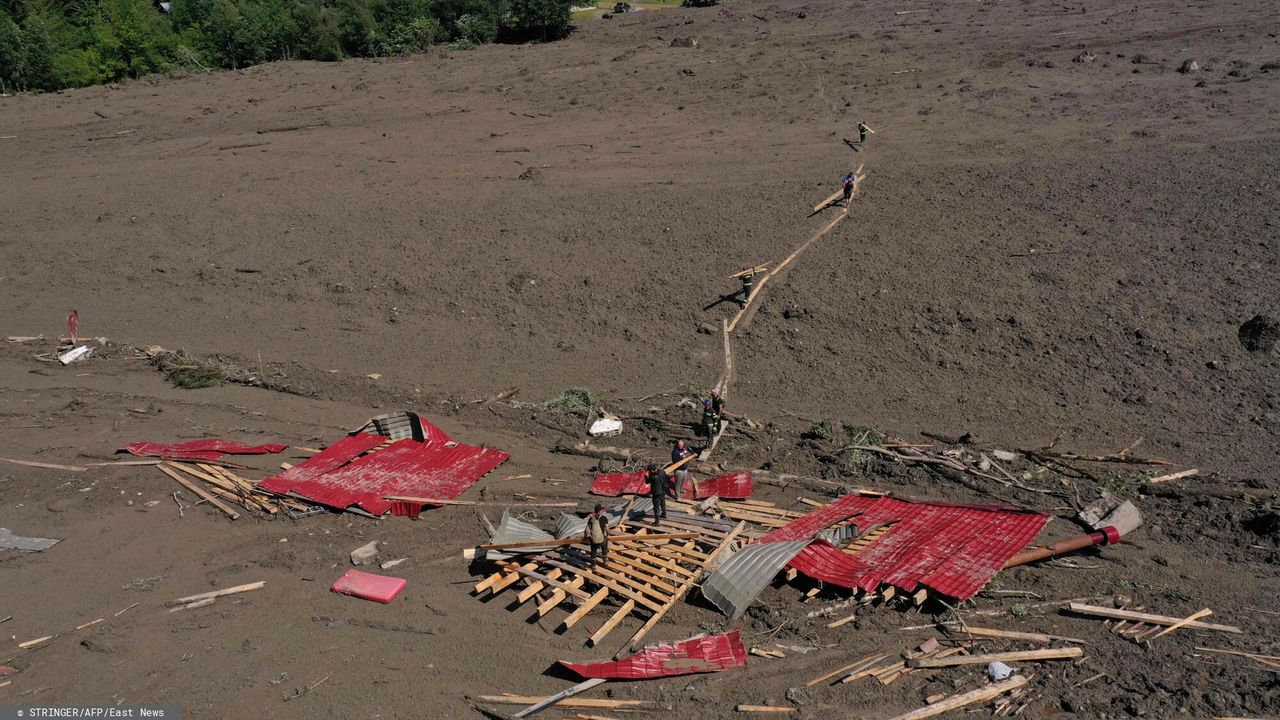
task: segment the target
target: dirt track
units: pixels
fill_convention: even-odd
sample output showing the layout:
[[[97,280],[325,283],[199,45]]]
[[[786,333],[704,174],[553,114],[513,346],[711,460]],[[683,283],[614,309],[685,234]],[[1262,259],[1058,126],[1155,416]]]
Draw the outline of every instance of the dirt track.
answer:
[[[1235,329],[1256,313],[1280,314],[1277,251],[1280,100],[1276,8],[1266,3],[1114,7],[1107,3],[959,5],[899,16],[891,3],[778,2],[641,13],[585,23],[567,42],[337,64],[280,64],[232,73],[0,99],[0,169],[0,320],[9,335],[59,334],[68,308],[79,309],[83,334],[260,362],[299,396],[234,386],[181,392],[122,351],[67,369],[34,361],[51,343],[0,347],[0,455],[67,463],[109,453],[124,442],[212,435],[318,445],[377,412],[409,404],[463,439],[508,448],[515,457],[479,486],[500,500],[515,492],[581,499],[592,462],[546,452],[557,442],[580,439],[582,422],[517,406],[453,405],[519,385],[519,401],[545,401],[571,385],[591,387],[614,409],[691,421],[670,399],[622,401],[717,379],[721,369],[720,335],[696,332],[735,311],[729,304],[705,311],[743,264],[780,260],[831,218],[805,215],[852,165],[869,172],[850,217],[770,284],[764,306],[737,338],[731,409],[764,422],[758,443],[739,437],[716,459],[730,465],[838,477],[796,438],[812,418],[830,417],[916,440],[922,430],[1027,448],[1059,437],[1069,449],[1112,452],[1143,436],[1141,451],[1215,474],[1204,482],[1274,500],[1280,451],[1280,356],[1245,352]],[[3,635],[27,640],[141,603],[124,616],[35,650],[0,654],[21,670],[0,701],[182,702],[193,716],[471,717],[464,693],[557,691],[566,681],[542,674],[555,659],[597,657],[574,631],[561,635],[469,597],[461,547],[484,536],[474,511],[454,509],[379,524],[346,516],[236,525],[196,508],[177,518],[172,483],[148,468],[75,474],[2,466],[0,528],[68,539],[39,556],[1,556]],[[1133,544],[1106,550],[1088,571],[1036,566],[1000,579],[1052,599],[1123,592],[1154,611],[1187,615],[1203,606],[1252,633],[1246,640],[1178,634],[1149,652],[1121,643],[1092,621],[1059,618],[1051,607],[997,624],[1088,638],[1090,666],[1055,669],[1027,716],[1187,712],[1193,716],[1278,714],[1275,673],[1184,655],[1201,643],[1280,653],[1275,620],[1277,537],[1241,529],[1258,507],[1193,491],[1145,501],[1149,526]],[[770,641],[841,646],[752,665],[739,674],[618,686],[617,694],[673,702],[678,717],[730,717],[732,702],[786,702],[786,688],[880,646],[926,635],[891,630],[926,620],[885,610],[836,631],[797,621]],[[349,550],[375,536],[409,557],[410,591],[387,609],[327,593]],[[833,707],[869,717],[910,709],[962,672],[933,682],[912,676],[885,688],[850,684],[801,697],[801,716],[829,716]],[[917,497],[980,500],[970,488],[877,466],[868,482]],[[193,614],[165,614],[163,600],[260,578],[269,590]],[[760,634],[808,610],[793,587],[770,590],[744,630]],[[671,640],[724,624],[721,616],[695,605],[681,607],[652,639]],[[879,131],[861,154],[844,147],[860,119]],[[617,442],[659,448],[666,436],[645,426]],[[1069,516],[1044,495],[1017,492],[1013,499]],[[1073,691],[1069,685],[1104,669],[1113,679]],[[796,492],[762,487],[763,498],[790,503]],[[153,590],[123,590],[133,579],[159,576]],[[311,694],[286,702],[281,698],[329,674]],[[669,47],[675,36],[697,37],[698,49]],[[1191,57],[1205,70],[1176,72]]]

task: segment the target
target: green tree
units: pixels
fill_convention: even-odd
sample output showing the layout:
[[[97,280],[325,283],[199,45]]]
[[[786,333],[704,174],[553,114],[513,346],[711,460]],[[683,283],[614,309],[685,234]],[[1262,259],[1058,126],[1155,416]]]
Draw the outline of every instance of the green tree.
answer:
[[[17,91],[25,89],[24,71],[26,52],[24,34],[7,10],[0,9],[0,91]]]
[[[558,39],[566,35],[570,27],[570,10],[573,0],[510,0],[510,6],[502,21],[502,32],[505,39],[520,41],[527,40],[539,40],[546,41]]]
[[[23,71],[27,89],[57,90],[59,85],[54,69],[56,52],[53,29],[54,22],[40,13],[28,13],[23,25],[24,45]]]
[[[339,37],[344,51],[348,54],[356,56],[364,56],[376,54],[379,38],[379,26],[369,2],[365,0],[339,0],[335,8],[339,16]]]
[[[137,77],[160,70],[172,58],[176,43],[168,19],[154,8],[148,0],[102,0],[100,19],[93,29],[93,47],[102,57],[107,74],[114,78]]]

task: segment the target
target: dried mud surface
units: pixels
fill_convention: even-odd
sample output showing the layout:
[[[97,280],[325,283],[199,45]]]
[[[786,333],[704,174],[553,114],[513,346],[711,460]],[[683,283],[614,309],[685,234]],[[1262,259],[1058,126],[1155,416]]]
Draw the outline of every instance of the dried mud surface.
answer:
[[[1022,717],[1280,716],[1276,672],[1238,657],[1192,655],[1199,645],[1280,655],[1277,493],[1280,452],[1280,355],[1245,351],[1235,331],[1257,313],[1280,315],[1277,172],[1280,168],[1280,12],[1270,3],[937,4],[918,14],[886,2],[760,2],[700,10],[670,9],[586,22],[565,42],[333,64],[282,63],[235,72],[0,100],[0,223],[0,324],[8,335],[58,335],[69,308],[79,309],[82,334],[112,339],[91,361],[66,367],[39,361],[53,341],[0,345],[0,456],[74,465],[103,460],[125,442],[211,436],[316,446],[386,409],[412,407],[464,441],[508,448],[514,457],[465,496],[505,502],[519,493],[586,503],[594,460],[550,452],[584,437],[585,420],[541,405],[569,386],[588,386],[629,423],[613,444],[661,453],[695,421],[676,389],[714,384],[722,368],[719,322],[736,309],[713,303],[743,264],[778,261],[833,217],[807,213],[852,165],[869,173],[850,215],[768,286],[761,310],[736,334],[731,409],[755,422],[725,439],[715,463],[818,478],[784,487],[760,484],[757,496],[783,505],[848,484],[920,498],[1014,502],[1054,513],[1044,540],[1074,535],[1073,509],[1103,488],[1135,496],[1147,522],[1128,544],[1000,574],[992,593],[959,610],[969,623],[1086,639],[1084,663],[1039,665]],[[76,473],[0,464],[0,528],[64,540],[43,554],[0,553],[0,664],[15,667],[0,703],[181,703],[191,717],[478,717],[467,695],[554,692],[568,685],[552,663],[609,657],[639,624],[628,619],[597,650],[582,646],[593,627],[556,634],[555,625],[468,595],[477,576],[458,551],[486,537],[476,508],[452,508],[380,523],[348,515],[231,523],[203,506],[176,512],[173,482],[149,467],[98,468]],[[797,691],[802,682],[878,649],[902,649],[927,639],[932,613],[873,607],[836,630],[805,614],[841,598],[782,584],[740,621],[749,644],[803,647],[732,673],[607,686],[613,696],[659,701],[672,717],[735,717],[734,703],[794,705],[796,717],[886,717],[922,705],[926,696],[978,686],[980,669],[962,668]],[[1135,467],[1105,466],[1074,478],[1018,463],[1031,490],[855,459],[803,434],[820,418],[876,428],[909,441],[971,433],[976,446],[1114,452],[1143,437],[1136,451],[1202,470],[1193,480],[1147,487]],[[1245,635],[1177,631],[1146,648],[1112,637],[1100,621],[1061,615],[1051,600],[1122,597],[1157,614],[1186,615],[1206,606]],[[271,386],[175,390],[130,347],[155,345],[230,359]],[[330,594],[355,546],[378,538],[410,586],[391,606]],[[649,639],[674,640],[732,625],[697,601],[679,606]],[[259,579],[268,587],[200,610],[166,613],[169,599]],[[878,131],[858,154],[842,144],[862,119]],[[254,478],[297,456],[249,459]],[[518,385],[515,401],[471,403]],[[16,642],[55,633],[49,644],[18,651]],[[698,48],[671,47],[673,37],[697,37]]]

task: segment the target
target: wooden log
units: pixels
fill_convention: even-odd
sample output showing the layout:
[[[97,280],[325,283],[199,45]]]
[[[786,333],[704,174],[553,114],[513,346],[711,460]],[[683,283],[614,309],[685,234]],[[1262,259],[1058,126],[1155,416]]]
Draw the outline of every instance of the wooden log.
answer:
[[[171,469],[162,465],[156,467],[189,490],[227,515],[230,519],[235,520],[241,515],[238,512],[222,502],[210,493],[206,491]]]
[[[809,687],[831,679],[843,674],[855,672],[878,662],[888,656],[891,652],[878,652],[867,656],[855,662],[805,682],[805,687]]]
[[[528,707],[514,714],[515,718],[527,717],[537,713],[563,700],[586,691],[606,682],[606,678],[593,678],[577,684]]]
[[[1152,478],[1148,480],[1148,484],[1158,483],[1176,480],[1195,476],[1199,474],[1199,469],[1192,469],[1168,474]]]
[[[535,580],[517,595],[517,602],[522,604],[542,590],[546,585],[540,581]],[[554,579],[559,578],[563,571],[558,568],[554,568],[547,573],[547,577]]]
[[[790,713],[794,711],[793,707],[770,706],[742,704],[738,704],[735,709],[739,712],[760,713],[770,713],[779,714]]]
[[[201,608],[215,603],[217,598],[211,597],[175,607],[170,608],[170,613],[184,610]]]
[[[1021,687],[1029,681],[1025,676],[1015,675],[1006,680],[991,684],[979,689],[956,695],[907,713],[895,717],[890,720],[921,720],[941,714],[945,712],[979,702],[984,702]]]
[[[1078,658],[1083,655],[1083,649],[1078,647],[1052,648],[1035,650],[991,653],[968,655],[956,655],[949,657],[933,657],[911,658],[906,660],[906,666],[913,668],[935,668],[965,665],[984,665],[993,662],[1034,661]]]
[[[45,636],[19,643],[17,647],[20,649],[26,649],[40,644],[52,639],[53,635]]]
[[[1103,607],[1071,602],[1064,610],[1074,613],[1116,619],[1143,622],[1154,625],[1163,625],[1168,626],[1175,625],[1181,622],[1183,618],[1172,617]],[[1197,629],[1242,634],[1242,630],[1238,627],[1193,621],[1184,626]]]
[[[219,590],[207,592],[170,601],[165,604],[169,606],[183,605],[206,599],[241,593],[260,589],[265,586],[265,581],[257,581],[259,582],[250,583]]]
[[[1018,639],[1044,644],[1048,644],[1054,641],[1061,641],[1082,644],[1086,642],[1081,639],[1038,633],[1008,631],[991,628],[968,626],[962,626],[952,623],[942,625],[949,632],[966,634],[972,637],[984,637]]]
[[[526,541],[511,543],[489,544],[479,545],[476,549],[487,550],[501,550],[525,548],[553,547],[580,544],[583,540],[579,537],[572,538]],[[612,546],[614,543],[644,541],[652,542],[666,540],[693,539],[699,537],[697,532],[684,532],[682,533],[669,533],[644,535],[630,534],[610,536],[609,541]]]

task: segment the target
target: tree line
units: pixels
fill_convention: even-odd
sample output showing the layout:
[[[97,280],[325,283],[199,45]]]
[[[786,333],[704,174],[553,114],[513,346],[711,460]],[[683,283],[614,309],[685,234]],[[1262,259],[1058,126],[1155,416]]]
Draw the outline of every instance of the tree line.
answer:
[[[0,0],[0,90],[11,92],[79,87],[183,69],[240,68],[271,61],[300,59],[325,61],[420,52],[443,42],[459,49],[496,41],[515,42],[558,39],[568,33],[572,0],[173,0],[164,4],[151,0]]]

